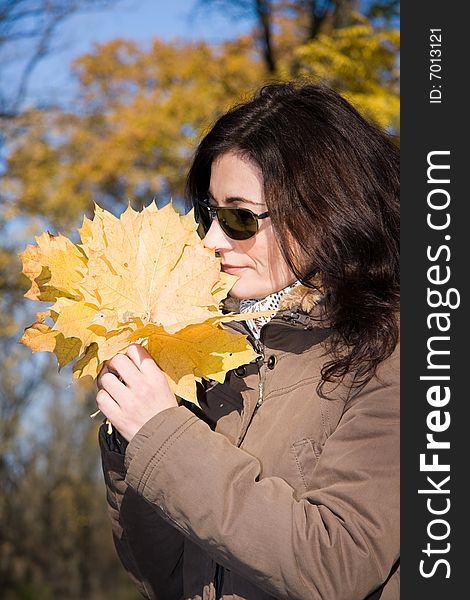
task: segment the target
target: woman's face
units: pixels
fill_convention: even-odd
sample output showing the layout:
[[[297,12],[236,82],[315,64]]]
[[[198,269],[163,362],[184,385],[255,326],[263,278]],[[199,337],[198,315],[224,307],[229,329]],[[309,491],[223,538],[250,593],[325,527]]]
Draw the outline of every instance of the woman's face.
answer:
[[[270,217],[259,221],[259,230],[255,236],[247,240],[236,241],[230,238],[222,231],[217,220],[213,220],[210,228],[204,239],[204,245],[209,248],[213,248],[220,254],[222,261],[222,270],[239,277],[230,291],[230,295],[239,299],[261,299],[274,292],[282,289],[296,280],[295,276],[288,266],[276,241]],[[228,151],[212,163],[209,193],[210,203],[214,206],[223,206],[245,208],[249,209],[256,214],[260,214],[268,210],[264,199],[262,174],[258,167],[248,159]]]

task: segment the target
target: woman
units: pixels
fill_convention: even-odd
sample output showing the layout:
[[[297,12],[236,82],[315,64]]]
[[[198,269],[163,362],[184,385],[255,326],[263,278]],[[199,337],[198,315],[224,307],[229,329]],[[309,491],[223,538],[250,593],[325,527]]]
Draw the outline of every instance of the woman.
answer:
[[[275,84],[264,87],[255,98],[222,116],[198,146],[188,180],[188,196],[196,208],[205,244],[220,253],[223,270],[238,276],[225,308],[251,312],[273,308],[277,314],[231,325],[247,334],[262,357],[229,373],[223,385],[210,382],[200,392],[201,411],[186,403],[178,406],[162,372],[142,347],[134,346],[112,359],[99,378],[98,406],[123,436],[108,436],[102,426],[100,437],[115,542],[120,558],[146,597],[168,599],[274,599],[330,600],[395,599],[399,598],[398,257],[398,152],[386,136],[364,120],[343,98],[323,86]]]

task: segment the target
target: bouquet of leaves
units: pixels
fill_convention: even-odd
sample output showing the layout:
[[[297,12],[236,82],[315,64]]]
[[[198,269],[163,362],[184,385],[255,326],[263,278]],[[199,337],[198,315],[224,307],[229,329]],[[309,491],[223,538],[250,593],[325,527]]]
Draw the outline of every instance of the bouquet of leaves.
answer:
[[[23,273],[33,282],[25,297],[54,304],[47,310],[37,313],[37,321],[25,329],[21,342],[35,351],[47,351],[55,353],[60,368],[72,362],[74,377],[97,376],[104,362],[134,343],[141,343],[165,373],[175,395],[197,404],[196,383],[204,378],[223,382],[227,371],[249,362],[257,356],[245,336],[222,325],[225,321],[246,319],[247,315],[223,314],[219,307],[237,278],[220,270],[220,260],[213,249],[205,248],[197,234],[197,225],[191,212],[183,217],[169,204],[159,210],[153,202],[139,213],[130,207],[118,218],[96,205],[94,219],[84,218],[80,233],[81,243],[75,244],[65,236],[44,233],[36,238],[37,245],[30,245],[20,254],[23,264]]]

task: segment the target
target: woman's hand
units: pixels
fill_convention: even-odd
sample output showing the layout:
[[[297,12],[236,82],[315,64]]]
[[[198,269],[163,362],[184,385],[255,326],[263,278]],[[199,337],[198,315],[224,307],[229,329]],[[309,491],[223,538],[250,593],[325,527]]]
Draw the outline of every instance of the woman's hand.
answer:
[[[132,345],[127,349],[126,354],[118,354],[104,365],[97,380],[99,390],[96,397],[97,406],[127,441],[131,440],[141,427],[151,418],[165,409],[178,406],[176,398],[169,386],[166,376],[145,349],[139,345]]]

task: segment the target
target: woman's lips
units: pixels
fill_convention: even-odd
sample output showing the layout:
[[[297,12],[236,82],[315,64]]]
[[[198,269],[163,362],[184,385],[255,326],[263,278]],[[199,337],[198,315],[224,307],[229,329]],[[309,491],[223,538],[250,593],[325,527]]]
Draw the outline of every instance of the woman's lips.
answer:
[[[223,264],[222,267],[224,272],[230,273],[234,273],[248,267],[240,266],[233,265]]]

